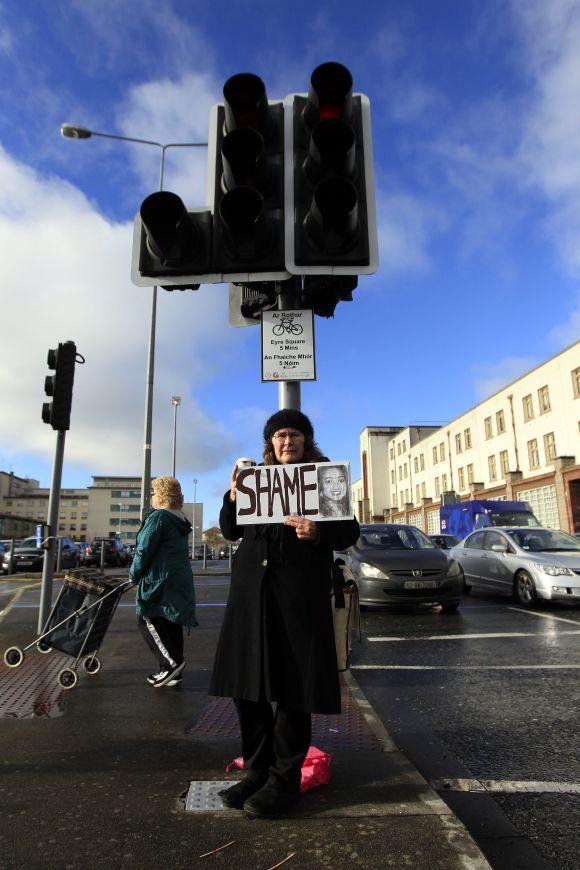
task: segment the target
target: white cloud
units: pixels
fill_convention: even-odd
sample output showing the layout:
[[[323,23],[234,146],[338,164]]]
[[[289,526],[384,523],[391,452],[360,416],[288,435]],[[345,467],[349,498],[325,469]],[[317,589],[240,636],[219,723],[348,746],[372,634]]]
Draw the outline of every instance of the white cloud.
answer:
[[[475,390],[478,402],[492,395],[520,377],[536,365],[538,361],[532,357],[505,357],[494,364],[476,365],[472,367],[475,378]]]
[[[106,221],[77,189],[57,177],[44,178],[0,149],[0,248],[4,253],[1,266],[2,326],[0,389],[5,411],[0,417],[0,445],[9,453],[17,444],[19,451],[51,456],[54,440],[52,430],[40,421],[47,349],[72,338],[86,359],[86,365],[77,367],[71,429],[67,441],[67,460],[89,468],[94,473],[139,473],[141,465],[145,370],[149,326],[151,289],[134,287],[129,280],[132,226]],[[221,422],[210,418],[194,399],[198,388],[223,369],[237,345],[233,334],[226,349],[214,352],[225,327],[225,288],[169,294],[159,290],[153,438],[153,470],[167,471],[171,460],[171,394],[181,394],[184,402],[179,410],[179,463],[201,471],[220,466],[223,454],[232,450],[231,436]]]
[[[443,210],[424,198],[400,191],[386,193],[384,190],[379,192],[377,203],[378,236],[380,264],[380,274],[384,275],[406,273],[415,274],[424,272],[430,268],[430,259],[428,247],[432,237],[442,230],[446,220]]]

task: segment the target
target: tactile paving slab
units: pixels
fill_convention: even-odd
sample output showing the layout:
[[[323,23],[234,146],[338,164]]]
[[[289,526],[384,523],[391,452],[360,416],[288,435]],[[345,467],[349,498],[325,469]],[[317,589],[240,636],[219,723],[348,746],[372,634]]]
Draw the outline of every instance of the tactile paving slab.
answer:
[[[358,751],[380,748],[379,742],[370,729],[357,704],[347,687],[343,684],[341,688],[341,697],[342,715],[326,715],[314,714],[312,718],[312,736],[311,743],[326,752],[339,749],[348,749]],[[239,728],[236,710],[233,701],[228,698],[215,698],[202,713],[198,720],[186,729],[186,733],[197,738],[217,739],[224,738],[239,739]]]
[[[65,667],[71,667],[71,658],[55,652],[51,652],[43,655],[34,651],[26,652],[24,662],[18,668],[8,668],[3,662],[0,666],[0,718],[28,718],[51,717],[61,715],[60,702],[63,691],[57,681],[58,673]]]
[[[189,812],[198,812],[219,811],[227,809],[223,804],[217,792],[230,787],[234,784],[230,781],[191,781],[189,787],[186,798],[185,810]]]

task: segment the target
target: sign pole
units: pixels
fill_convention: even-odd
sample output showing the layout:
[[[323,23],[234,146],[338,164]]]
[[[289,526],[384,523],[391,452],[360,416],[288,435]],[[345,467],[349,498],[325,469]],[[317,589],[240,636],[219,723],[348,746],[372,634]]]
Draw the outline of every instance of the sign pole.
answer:
[[[278,385],[278,390],[279,410],[289,409],[294,410],[301,410],[301,385],[300,381],[281,381]],[[278,310],[290,310],[299,308],[300,299],[296,289],[290,290],[282,290],[282,286],[281,282],[275,282],[275,288],[278,299]]]
[[[58,430],[56,443],[48,510],[48,532],[49,536],[47,540],[48,546],[45,550],[41,587],[38,623],[38,633],[42,634],[47,619],[51,609],[53,581],[58,524],[60,494],[66,430]]]

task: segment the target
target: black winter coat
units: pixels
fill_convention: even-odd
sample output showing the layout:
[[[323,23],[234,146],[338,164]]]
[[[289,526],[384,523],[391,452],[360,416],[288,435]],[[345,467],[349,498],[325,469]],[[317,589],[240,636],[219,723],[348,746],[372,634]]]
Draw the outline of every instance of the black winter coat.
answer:
[[[243,538],[233,560],[230,592],[215,658],[209,694],[258,701],[277,701],[290,708],[316,713],[340,713],[340,694],[330,597],[331,585],[332,551],[345,549],[355,543],[360,534],[357,519],[317,523],[320,537],[317,543],[299,540],[293,527],[281,524],[237,526],[234,505],[227,491],[220,514],[220,528],[225,538],[232,541]]]

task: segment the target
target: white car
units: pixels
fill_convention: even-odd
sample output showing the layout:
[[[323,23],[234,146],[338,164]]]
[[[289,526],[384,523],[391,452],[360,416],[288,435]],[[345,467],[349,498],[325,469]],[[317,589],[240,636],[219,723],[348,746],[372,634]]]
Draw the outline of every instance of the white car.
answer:
[[[513,594],[517,601],[525,607],[533,607],[539,599],[544,600],[580,604],[580,540],[562,531],[539,527],[497,527],[481,529],[471,534],[450,551],[449,555],[459,563],[464,574],[466,591],[475,586],[499,593]]]

